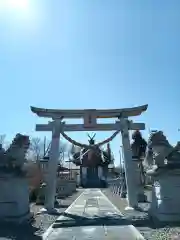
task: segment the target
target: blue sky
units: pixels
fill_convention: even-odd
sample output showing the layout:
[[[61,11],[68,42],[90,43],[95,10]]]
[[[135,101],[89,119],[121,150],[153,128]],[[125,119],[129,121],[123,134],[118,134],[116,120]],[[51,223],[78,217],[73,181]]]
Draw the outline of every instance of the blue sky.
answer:
[[[40,119],[31,113],[29,105],[48,108],[118,108],[149,104],[148,111],[141,116],[132,119],[137,122],[145,122],[147,129],[143,134],[147,138],[148,128],[164,130],[171,143],[176,143],[180,137],[178,130],[180,126],[179,87],[180,70],[179,66],[180,50],[179,44],[180,40],[180,29],[179,25],[180,19],[180,1],[172,0],[123,0],[30,0],[24,0],[26,4],[22,5],[19,0],[5,0],[1,0],[0,9],[0,68],[1,90],[0,98],[1,108],[1,116],[0,133],[6,133],[9,140],[17,131],[35,136],[46,136],[51,137],[49,133],[35,133],[35,123],[46,123],[49,119]],[[119,135],[112,143],[112,148],[117,158],[116,163],[118,163],[118,153],[121,140]],[[80,142],[87,141],[86,133],[73,133],[69,135]],[[97,134],[97,141],[109,136],[111,132]],[[9,5],[4,3],[9,1]]]

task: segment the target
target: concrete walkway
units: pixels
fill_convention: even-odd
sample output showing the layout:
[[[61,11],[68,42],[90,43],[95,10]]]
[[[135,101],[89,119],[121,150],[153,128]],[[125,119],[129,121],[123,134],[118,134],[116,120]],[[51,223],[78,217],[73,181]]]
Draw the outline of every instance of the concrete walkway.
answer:
[[[143,237],[134,226],[128,224],[121,213],[99,189],[87,189],[76,199],[64,213],[64,214],[60,216],[44,234],[43,236],[43,240],[57,240],[61,239],[66,240],[83,240],[92,239],[102,240],[106,239],[119,240],[143,240]]]

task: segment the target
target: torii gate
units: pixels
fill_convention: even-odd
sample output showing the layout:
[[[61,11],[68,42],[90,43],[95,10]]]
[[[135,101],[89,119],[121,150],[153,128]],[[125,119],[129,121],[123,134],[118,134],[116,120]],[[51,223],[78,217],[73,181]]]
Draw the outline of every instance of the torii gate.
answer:
[[[56,191],[56,174],[59,154],[60,134],[67,140],[74,144],[84,147],[91,147],[91,146],[79,143],[73,140],[65,134],[65,132],[72,131],[115,131],[115,133],[109,138],[96,145],[100,146],[110,141],[120,132],[122,136],[122,141],[124,152],[124,158],[126,181],[127,185],[128,203],[128,209],[132,209],[137,206],[138,202],[137,195],[136,177],[134,169],[134,165],[132,160],[132,156],[129,135],[129,130],[145,130],[145,123],[133,123],[133,121],[128,120],[128,117],[132,117],[140,115],[148,109],[148,105],[137,106],[139,107],[118,109],[104,110],[90,109],[72,110],[67,110],[47,109],[41,108],[31,107],[31,111],[41,117],[51,118],[53,120],[47,124],[36,124],[36,131],[52,131],[52,139],[50,153],[50,157],[48,165],[47,187],[45,201],[45,208],[48,212],[54,211],[54,203]],[[97,118],[114,118],[118,119],[116,122],[107,124],[97,123]],[[83,117],[84,123],[82,124],[67,124],[61,120],[68,119],[78,119]]]

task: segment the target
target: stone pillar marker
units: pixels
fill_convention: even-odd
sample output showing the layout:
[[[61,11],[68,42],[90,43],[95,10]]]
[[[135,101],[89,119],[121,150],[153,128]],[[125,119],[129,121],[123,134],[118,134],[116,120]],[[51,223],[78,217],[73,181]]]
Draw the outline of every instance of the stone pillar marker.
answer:
[[[128,198],[127,197],[128,205],[126,208],[126,210],[133,210],[133,208],[137,207],[138,203],[137,195],[136,190],[136,185],[135,172],[134,165],[132,159],[132,154],[129,136],[128,121],[127,119],[121,118],[120,122],[121,126],[122,141],[123,147],[124,156],[125,174],[127,190],[127,194]]]

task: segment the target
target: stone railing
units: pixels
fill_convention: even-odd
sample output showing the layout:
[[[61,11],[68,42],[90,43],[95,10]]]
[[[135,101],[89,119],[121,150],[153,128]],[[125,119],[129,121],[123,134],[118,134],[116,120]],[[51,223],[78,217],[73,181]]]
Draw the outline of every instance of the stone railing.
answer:
[[[108,181],[108,184],[110,189],[112,193],[112,194],[116,194],[123,198],[126,197],[126,191],[125,182],[123,178],[122,177],[120,178],[112,179]]]
[[[77,184],[75,180],[69,180],[57,179],[57,197],[66,197],[72,195],[76,190],[76,184]]]
[[[67,180],[57,179],[57,185],[56,194],[56,198],[60,198],[61,199],[72,195],[76,190],[76,181],[72,180]],[[39,189],[38,195],[36,200],[36,204],[41,205],[43,205],[45,200],[46,185],[44,182]],[[56,200],[55,202],[57,202]]]
[[[108,181],[108,185],[113,195],[114,194],[118,195],[122,198],[126,198],[127,192],[125,181],[126,180],[122,178],[124,177],[119,177],[121,178],[112,179]],[[146,177],[146,185],[144,186],[151,185],[152,185],[152,181],[151,177],[147,176],[149,177]],[[147,200],[146,197],[144,198],[140,196],[140,195],[139,193],[138,200],[140,202],[145,202]],[[144,192],[144,187],[142,187],[142,191]]]

